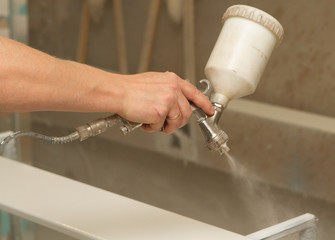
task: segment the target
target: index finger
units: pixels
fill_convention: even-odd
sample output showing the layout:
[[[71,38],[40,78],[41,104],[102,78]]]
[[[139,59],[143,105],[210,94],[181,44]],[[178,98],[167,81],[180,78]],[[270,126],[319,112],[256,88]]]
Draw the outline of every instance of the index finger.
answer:
[[[213,115],[215,111],[210,100],[193,85],[187,81],[185,80],[180,80],[180,83],[181,89],[184,95],[188,100],[192,102],[198,107],[202,109],[205,113],[209,115]]]

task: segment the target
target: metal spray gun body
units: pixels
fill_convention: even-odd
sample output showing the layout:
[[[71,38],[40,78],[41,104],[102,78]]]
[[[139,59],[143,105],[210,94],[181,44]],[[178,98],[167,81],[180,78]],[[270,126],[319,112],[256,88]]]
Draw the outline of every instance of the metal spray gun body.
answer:
[[[203,135],[205,139],[207,148],[212,151],[217,151],[222,155],[230,150],[227,145],[228,139],[228,135],[220,128],[218,124],[224,109],[223,105],[216,103],[212,103],[216,112],[211,116],[209,116],[202,111],[201,109],[196,107],[192,104],[193,115],[197,118],[197,122]],[[212,89],[209,80],[204,79],[199,82],[207,85],[203,93],[204,94],[209,97],[209,95]]]

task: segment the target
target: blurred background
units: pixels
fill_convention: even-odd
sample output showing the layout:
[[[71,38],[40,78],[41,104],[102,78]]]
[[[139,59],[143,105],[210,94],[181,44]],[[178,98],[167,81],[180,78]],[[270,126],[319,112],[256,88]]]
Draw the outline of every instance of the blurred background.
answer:
[[[335,234],[335,85],[334,14],[335,2],[330,0],[299,0],[285,1],[263,0],[173,0],[169,1],[151,0],[91,0],[29,0],[18,2],[26,6],[26,10],[17,11],[12,7],[5,18],[0,15],[1,34],[5,35],[8,28],[8,36],[57,57],[82,62],[109,71],[131,74],[146,71],[172,71],[198,85],[199,80],[205,78],[203,71],[220,31],[222,14],[230,5],[247,4],[261,9],[276,17],[285,29],[285,36],[281,46],[275,50],[255,93],[241,100],[232,101],[223,114],[220,125],[228,133],[231,153],[237,162],[237,168],[231,168],[226,158],[208,151],[194,120],[178,134],[172,135],[143,133],[140,129],[124,137],[117,128],[81,143],[77,142],[64,145],[50,145],[38,141],[23,139],[19,144],[19,156],[22,161],[43,169],[86,183],[244,235],[251,233],[307,212],[318,216],[318,240],[331,239]],[[48,135],[66,135],[79,125],[109,113],[94,114],[55,112],[36,112],[29,114],[0,114],[0,131],[21,129],[30,130]],[[69,239],[35,224],[35,239],[51,239],[51,233],[58,239]],[[15,13],[24,19],[15,28],[13,17]],[[11,6],[15,6],[15,1],[4,1]]]

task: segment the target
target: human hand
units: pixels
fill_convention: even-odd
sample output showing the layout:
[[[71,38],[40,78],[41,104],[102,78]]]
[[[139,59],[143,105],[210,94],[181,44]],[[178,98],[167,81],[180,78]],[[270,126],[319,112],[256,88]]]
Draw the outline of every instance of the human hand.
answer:
[[[192,114],[190,101],[200,108],[209,115],[214,114],[214,110],[210,101],[195,87],[190,83],[182,79],[172,72],[161,73],[155,72],[148,72],[134,75],[124,75],[120,82],[123,87],[121,104],[117,113],[122,117],[130,121],[144,123],[142,127],[145,131],[149,132],[160,131],[164,125],[164,133],[171,133],[185,125],[189,120]]]

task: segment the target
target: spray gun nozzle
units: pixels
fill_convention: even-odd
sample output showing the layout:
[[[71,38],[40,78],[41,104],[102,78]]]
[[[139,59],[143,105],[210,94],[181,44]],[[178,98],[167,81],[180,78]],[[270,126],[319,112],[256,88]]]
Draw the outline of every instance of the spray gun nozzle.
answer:
[[[222,153],[227,153],[231,150],[230,149],[227,144],[227,141],[222,147],[222,149],[225,151]]]

